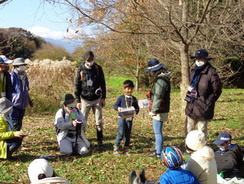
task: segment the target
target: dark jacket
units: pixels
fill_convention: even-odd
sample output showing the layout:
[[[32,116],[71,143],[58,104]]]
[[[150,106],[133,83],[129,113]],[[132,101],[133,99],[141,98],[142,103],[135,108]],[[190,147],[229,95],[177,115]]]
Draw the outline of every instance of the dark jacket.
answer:
[[[171,88],[170,85],[169,74],[167,73],[162,73],[160,74],[159,74],[154,82],[152,89],[150,93],[151,95],[150,99],[152,100],[152,108],[151,112],[156,113],[164,113],[169,112],[170,108],[170,92]]]
[[[192,118],[200,120],[208,120],[212,119],[214,115],[214,111],[215,103],[221,94],[222,92],[222,84],[218,75],[215,68],[209,63],[207,63],[206,66],[201,72],[198,79],[196,87],[197,93],[197,99],[191,98],[189,102],[188,101],[186,107],[185,111],[186,115]],[[191,82],[195,73],[195,72],[194,68],[191,68]]]
[[[12,101],[12,96],[11,92],[12,86],[10,73],[8,72],[4,72],[4,77],[6,80],[6,91],[5,89],[6,94],[6,98],[10,101]]]
[[[101,97],[103,99],[107,98],[106,97],[106,85],[103,71],[101,66],[100,66],[95,63],[93,65],[91,69],[87,69],[83,62],[83,64],[78,67],[75,80],[75,96],[78,103],[80,103],[81,97],[85,99],[86,100],[92,101],[97,99]],[[89,83],[89,79],[91,83]],[[101,89],[101,91],[98,90]]]
[[[244,163],[243,160],[243,154],[241,148],[236,144],[232,144],[231,146],[224,151],[216,151],[215,154],[215,158],[217,166],[218,173],[222,171],[224,172],[224,176],[227,177],[229,176],[234,169],[238,169],[241,172],[243,172]],[[242,175],[243,177],[243,173],[241,173]]]

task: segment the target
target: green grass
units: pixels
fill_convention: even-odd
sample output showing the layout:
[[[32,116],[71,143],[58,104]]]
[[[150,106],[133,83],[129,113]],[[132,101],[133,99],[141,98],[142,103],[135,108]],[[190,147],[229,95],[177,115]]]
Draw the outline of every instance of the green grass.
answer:
[[[86,130],[87,136],[91,143],[91,150],[90,154],[85,156],[59,157],[50,162],[58,174],[75,184],[92,183],[100,184],[107,183],[111,184],[115,183],[124,184],[128,183],[128,175],[131,170],[138,171],[143,168],[146,170],[146,176],[150,179],[157,179],[165,170],[165,168],[160,160],[149,158],[149,153],[154,150],[154,136],[152,130],[151,119],[148,115],[148,109],[141,109],[139,115],[135,118],[132,131],[131,152],[130,156],[121,155],[116,157],[112,155],[112,149],[117,133],[117,112],[112,108],[117,97],[123,93],[122,88],[122,84],[126,77],[110,77],[107,83],[108,89],[106,105],[103,111],[105,145],[103,148],[99,148],[96,143],[96,134],[94,126],[94,116],[90,113]],[[23,124],[23,129],[31,134],[24,139],[22,149],[16,154],[20,157],[20,161],[0,161],[1,170],[0,179],[0,183],[29,183],[27,173],[27,169],[30,162],[41,155],[59,155],[59,151],[56,139],[55,130],[53,126],[54,117],[55,113],[48,113],[41,114],[37,112],[36,113],[25,116]],[[225,89],[216,105],[214,119],[209,124],[209,146],[216,148],[210,143],[214,141],[218,133],[226,131],[232,134],[235,139],[234,142],[244,146],[243,128],[244,112],[244,90],[240,89]],[[180,110],[181,102],[179,90],[173,90],[171,96],[171,110],[169,116],[169,121],[165,122],[163,131],[165,138],[164,146],[173,145],[177,145],[184,153],[184,124],[180,117]],[[144,99],[148,89],[133,93],[139,99]]]

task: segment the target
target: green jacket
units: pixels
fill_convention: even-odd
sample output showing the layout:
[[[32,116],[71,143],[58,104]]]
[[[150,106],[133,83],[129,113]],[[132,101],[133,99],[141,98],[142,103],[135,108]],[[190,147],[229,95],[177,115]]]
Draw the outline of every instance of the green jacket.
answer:
[[[151,112],[156,113],[164,113],[169,112],[170,108],[170,86],[169,73],[162,73],[158,75],[154,82],[151,92],[151,100],[153,101],[152,108]]]
[[[9,139],[14,138],[14,133],[13,131],[9,131],[9,125],[7,121],[5,119],[3,115],[0,115],[0,158],[6,159],[7,157],[7,145],[6,140]]]

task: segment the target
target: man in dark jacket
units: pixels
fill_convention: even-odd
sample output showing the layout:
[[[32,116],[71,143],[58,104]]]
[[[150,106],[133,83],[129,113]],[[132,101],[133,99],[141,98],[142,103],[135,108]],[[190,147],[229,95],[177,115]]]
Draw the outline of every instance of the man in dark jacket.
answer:
[[[232,137],[229,133],[223,133],[219,134],[218,139],[212,143],[216,144],[219,148],[220,150],[215,152],[215,158],[216,160],[218,173],[222,173],[224,177],[224,178],[243,177],[244,162],[243,161],[243,153],[241,149],[237,144],[233,144],[231,143]]]
[[[193,130],[198,123],[198,130],[204,132],[207,138],[207,126],[208,122],[212,119],[214,115],[214,111],[215,103],[221,94],[222,92],[222,84],[216,70],[208,61],[212,59],[212,58],[208,56],[208,52],[204,50],[198,50],[191,58],[195,59],[195,65],[191,68],[190,79],[190,86],[188,87],[188,91],[185,99],[187,102],[185,112],[187,116],[186,123],[186,134]]]
[[[75,95],[77,103],[77,108],[82,110],[81,111],[83,115],[84,115],[87,120],[89,112],[92,108],[92,110],[95,116],[96,123],[97,137],[98,145],[102,146],[103,144],[103,135],[102,112],[102,107],[105,106],[106,90],[106,86],[105,79],[102,67],[95,63],[94,60],[94,55],[92,51],[88,51],[83,55],[84,62],[78,67],[75,80]]]

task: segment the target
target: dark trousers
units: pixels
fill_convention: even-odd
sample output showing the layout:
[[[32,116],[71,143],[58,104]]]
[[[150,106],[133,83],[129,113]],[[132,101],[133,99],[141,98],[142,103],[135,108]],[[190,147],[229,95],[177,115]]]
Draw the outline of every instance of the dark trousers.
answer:
[[[132,120],[127,120],[123,118],[119,118],[118,121],[118,133],[114,146],[115,146],[119,147],[120,143],[124,137],[125,139],[124,147],[125,146],[127,146],[128,147],[130,143],[130,139],[132,127]]]
[[[22,127],[22,121],[25,114],[25,109],[21,109],[14,107],[13,106],[13,111],[11,115],[14,129],[15,130],[19,131]]]
[[[13,152],[15,152],[22,144],[22,140],[24,139],[20,138],[12,138],[14,139],[9,139],[5,142],[7,142],[7,156],[8,158],[12,156]]]

